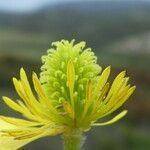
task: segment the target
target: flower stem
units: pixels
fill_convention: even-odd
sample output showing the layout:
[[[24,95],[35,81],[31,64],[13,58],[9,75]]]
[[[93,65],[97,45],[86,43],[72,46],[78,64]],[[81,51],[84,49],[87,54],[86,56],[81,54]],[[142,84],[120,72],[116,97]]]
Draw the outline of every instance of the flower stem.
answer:
[[[82,147],[84,143],[85,139],[85,138],[81,131],[74,129],[76,130],[74,130],[71,132],[64,134],[63,136],[64,144],[63,142],[64,146],[64,150],[81,150]]]

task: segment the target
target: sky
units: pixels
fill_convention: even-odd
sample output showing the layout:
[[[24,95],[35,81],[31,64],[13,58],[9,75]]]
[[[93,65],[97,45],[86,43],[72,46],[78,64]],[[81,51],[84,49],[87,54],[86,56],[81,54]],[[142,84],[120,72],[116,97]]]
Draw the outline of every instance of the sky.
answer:
[[[0,11],[15,12],[28,12],[36,10],[43,7],[44,6],[48,4],[50,5],[50,4],[54,5],[53,4],[65,2],[81,1],[87,2],[85,1],[107,1],[105,0],[0,0]],[[127,0],[130,1],[150,1],[150,0]],[[127,1],[125,0],[106,0],[109,1]]]
[[[53,4],[62,2],[67,1],[77,1],[77,0],[0,0],[0,10],[2,11],[17,12],[24,12],[33,11],[40,8],[45,5],[48,4]],[[78,1],[82,1],[83,0],[79,0]]]

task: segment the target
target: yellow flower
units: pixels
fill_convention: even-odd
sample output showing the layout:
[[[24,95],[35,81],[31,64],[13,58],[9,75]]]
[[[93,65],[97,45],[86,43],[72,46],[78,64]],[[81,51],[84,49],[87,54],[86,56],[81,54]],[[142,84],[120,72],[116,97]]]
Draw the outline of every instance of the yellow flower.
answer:
[[[127,112],[126,109],[109,121],[102,123],[95,123],[100,119],[110,114],[119,108],[130,96],[135,91],[135,86],[130,86],[128,83],[129,78],[125,76],[125,71],[121,72],[114,80],[111,86],[108,80],[110,73],[110,67],[108,67],[100,74],[101,67],[96,64],[96,58],[89,49],[83,50],[85,43],[81,43],[74,45],[74,41],[71,42],[63,41],[55,43],[57,50],[51,50],[52,54],[48,54],[48,56],[43,58],[45,60],[40,80],[34,72],[32,76],[32,79],[34,87],[34,91],[32,90],[24,70],[20,69],[20,81],[13,77],[13,82],[17,92],[21,99],[16,101],[13,100],[7,97],[3,97],[5,103],[12,109],[22,114],[25,119],[21,119],[10,117],[0,116],[0,147],[2,144],[3,150],[15,150],[36,139],[46,136],[54,136],[59,134],[67,137],[75,131],[84,132],[89,130],[93,126],[104,126],[115,122],[124,116]]]

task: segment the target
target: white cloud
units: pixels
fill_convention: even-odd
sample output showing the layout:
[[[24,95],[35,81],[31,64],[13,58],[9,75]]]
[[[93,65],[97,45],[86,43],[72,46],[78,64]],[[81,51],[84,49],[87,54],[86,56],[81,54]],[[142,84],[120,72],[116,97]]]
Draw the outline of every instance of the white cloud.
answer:
[[[19,11],[23,12],[24,11],[31,11],[39,8],[48,3],[53,3],[56,1],[54,0],[0,0],[0,10],[13,11]]]

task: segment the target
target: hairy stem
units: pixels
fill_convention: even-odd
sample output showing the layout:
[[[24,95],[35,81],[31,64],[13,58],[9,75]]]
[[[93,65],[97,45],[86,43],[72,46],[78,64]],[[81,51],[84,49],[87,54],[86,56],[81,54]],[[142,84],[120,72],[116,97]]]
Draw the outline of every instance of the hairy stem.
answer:
[[[82,132],[76,129],[73,130],[69,132],[64,134],[63,137],[64,150],[81,150],[85,140],[85,137],[82,133]]]

